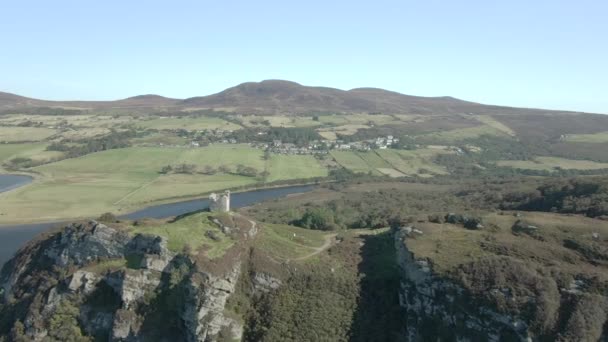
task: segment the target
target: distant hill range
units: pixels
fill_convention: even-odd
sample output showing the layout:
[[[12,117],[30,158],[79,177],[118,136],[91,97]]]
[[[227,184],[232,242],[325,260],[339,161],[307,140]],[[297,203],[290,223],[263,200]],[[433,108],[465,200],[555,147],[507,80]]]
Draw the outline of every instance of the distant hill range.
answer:
[[[268,80],[260,82],[252,82],[244,83],[215,94],[185,99],[175,99],[154,95],[142,95],[114,101],[51,101],[28,98],[13,94],[0,92],[0,111],[36,107],[53,107],[90,110],[109,109],[151,109],[164,110],[209,109],[247,114],[307,114],[317,112],[346,113],[375,113],[443,115],[452,114],[564,114],[573,112],[494,106],[465,101],[451,97],[424,97],[407,95],[376,88],[355,88],[347,91],[333,88],[304,86],[294,82],[278,80]]]

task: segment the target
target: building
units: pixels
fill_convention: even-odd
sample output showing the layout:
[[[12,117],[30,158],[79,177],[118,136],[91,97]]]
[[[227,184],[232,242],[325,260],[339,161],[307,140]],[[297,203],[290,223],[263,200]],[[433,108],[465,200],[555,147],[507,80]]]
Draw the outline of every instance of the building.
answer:
[[[219,194],[213,193],[209,196],[209,207],[210,211],[215,212],[230,212],[230,191],[226,190],[223,194]]]

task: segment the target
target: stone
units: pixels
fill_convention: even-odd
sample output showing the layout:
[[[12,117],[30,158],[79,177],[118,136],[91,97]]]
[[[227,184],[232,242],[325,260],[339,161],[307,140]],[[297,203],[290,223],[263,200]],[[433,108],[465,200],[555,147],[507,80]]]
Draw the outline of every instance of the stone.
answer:
[[[227,299],[234,292],[241,268],[240,262],[237,262],[227,274],[223,276],[217,276],[202,272],[197,273],[198,281],[191,277],[185,290],[187,299],[181,317],[188,331],[187,337],[187,341],[192,342],[200,342],[210,340],[219,333],[222,327],[229,327],[232,321],[223,314]]]
[[[124,309],[128,309],[134,303],[143,298],[146,293],[154,291],[160,283],[160,275],[156,272],[148,270],[141,270],[137,271],[127,270],[122,270],[109,274],[105,279],[106,283],[120,296]]]
[[[254,290],[258,292],[262,292],[266,293],[279,288],[283,284],[280,280],[268,274],[260,272],[255,272],[255,273],[252,279]],[[332,272],[333,274],[333,267]]]
[[[209,197],[209,207],[210,211],[217,212],[230,212],[230,191],[226,190],[223,194],[219,195],[213,192]]]
[[[71,276],[68,285],[68,290],[73,293],[80,293],[86,295],[90,294],[95,290],[96,286],[100,279],[97,275],[91,272],[86,271],[78,270]]]

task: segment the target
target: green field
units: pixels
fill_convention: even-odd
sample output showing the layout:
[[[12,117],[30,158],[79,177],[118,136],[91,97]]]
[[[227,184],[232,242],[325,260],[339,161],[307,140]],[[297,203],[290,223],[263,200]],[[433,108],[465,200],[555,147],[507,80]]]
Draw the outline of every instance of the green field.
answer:
[[[243,127],[216,117],[183,117],[173,118],[166,117],[168,118],[159,118],[148,120],[138,121],[137,125],[144,128],[161,130],[166,129],[174,130],[174,129],[197,130],[212,129],[233,130],[237,130]]]
[[[484,135],[503,136],[507,136],[507,133],[501,129],[488,125],[481,125],[479,126],[471,127],[430,133],[422,135],[420,137],[435,143],[453,143],[468,139],[476,138]]]
[[[516,133],[510,128],[504,124],[490,116],[484,115],[480,115],[475,117],[476,119],[484,124],[500,131],[511,136],[516,136]]]
[[[315,251],[315,249],[324,245],[326,232],[300,228],[286,225],[264,223],[260,232],[256,240],[256,247],[262,249],[271,254],[274,258],[281,259],[295,259],[303,257]]]
[[[551,171],[557,168],[566,169],[587,170],[608,169],[608,163],[600,163],[592,161],[567,159],[555,157],[538,157],[530,161],[512,160],[498,161],[496,165],[522,169],[535,170],[544,171],[542,170]]]
[[[608,132],[599,132],[601,133],[587,134],[567,134],[564,140],[568,142],[572,142],[595,143],[604,143],[608,142]]]
[[[407,175],[426,174],[421,170],[427,170],[434,174],[447,174],[445,168],[432,162],[432,159],[440,153],[445,153],[447,152],[433,149],[403,150],[386,149],[388,150],[378,150],[378,154],[394,168]]]
[[[0,117],[0,124],[18,125],[27,122],[33,122],[41,124],[45,126],[57,126],[64,121],[73,126],[80,127],[104,127],[106,128],[115,127],[120,124],[132,122],[133,117],[126,115],[119,116],[101,115],[85,114],[87,115],[42,115],[20,114],[11,114]]]
[[[47,143],[24,143],[22,144],[0,144],[0,164],[4,163],[15,158],[29,158],[35,161],[44,161],[60,157],[63,153],[54,151],[46,151]]]
[[[263,159],[263,151],[243,145],[214,145],[204,148],[150,148],[140,147],[111,150],[87,155],[79,158],[69,159],[33,168],[42,175],[32,184],[0,196],[0,223],[30,221],[33,217],[37,221],[47,221],[56,219],[95,216],[104,212],[125,213],[150,203],[171,199],[198,196],[212,191],[259,183],[263,180],[258,177],[250,177],[221,173],[211,175],[197,174],[176,174],[162,175],[158,173],[163,166],[184,163],[193,164],[200,168],[208,165],[216,168],[223,165],[233,170],[239,164],[250,166],[261,172],[266,170],[270,173],[268,181],[325,176],[328,171],[311,156],[274,156],[268,161]]]
[[[267,126],[261,122],[267,121],[269,126],[274,127],[311,127],[318,126],[322,124],[322,122],[313,120],[313,117],[303,116],[256,116],[250,115],[248,116],[243,116],[241,119],[244,125],[248,127],[252,127]]]
[[[355,172],[365,173],[370,172],[374,173],[374,170],[361,158],[357,152],[351,151],[332,151],[331,154],[338,164],[345,168]]]
[[[0,126],[0,142],[11,142],[40,141],[45,139],[57,133],[57,131],[53,129],[40,127],[12,127]]]
[[[370,172],[374,174],[382,174],[394,177],[400,177],[406,175],[412,175],[429,176],[433,174],[447,174],[445,168],[433,163],[432,159],[439,154],[448,152],[432,149],[423,149],[411,151],[407,150],[386,149],[366,152],[342,151],[332,151],[331,154],[340,165],[352,171],[365,173]]]
[[[196,214],[189,215],[173,222],[156,225],[150,225],[136,226],[131,228],[130,232],[134,234],[139,233],[144,234],[155,235],[167,238],[167,246],[169,250],[180,253],[187,244],[194,252],[203,245],[206,245],[205,253],[210,258],[215,258],[223,255],[224,251],[233,245],[235,241],[222,233],[218,226],[211,222],[212,213],[204,212]],[[208,231],[214,231],[219,238],[219,241],[213,240],[204,234]]]

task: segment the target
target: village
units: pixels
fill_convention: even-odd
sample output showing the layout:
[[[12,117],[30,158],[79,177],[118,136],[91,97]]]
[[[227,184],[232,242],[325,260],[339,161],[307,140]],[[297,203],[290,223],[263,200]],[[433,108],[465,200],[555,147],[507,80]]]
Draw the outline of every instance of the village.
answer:
[[[383,136],[356,142],[347,142],[341,139],[333,140],[322,139],[312,140],[304,144],[297,144],[283,141],[278,139],[274,139],[270,142],[260,141],[252,141],[246,142],[240,141],[232,136],[233,131],[215,129],[217,130],[206,130],[197,132],[206,138],[208,142],[202,142],[199,140],[192,140],[189,145],[191,147],[203,147],[209,144],[215,143],[230,144],[245,143],[254,148],[261,149],[270,153],[281,154],[301,155],[306,154],[326,154],[332,150],[344,150],[363,151],[380,150],[394,147],[399,143],[399,139],[391,135]]]

